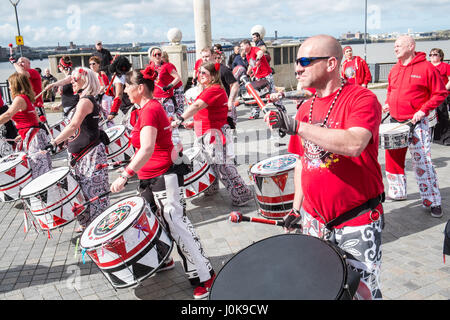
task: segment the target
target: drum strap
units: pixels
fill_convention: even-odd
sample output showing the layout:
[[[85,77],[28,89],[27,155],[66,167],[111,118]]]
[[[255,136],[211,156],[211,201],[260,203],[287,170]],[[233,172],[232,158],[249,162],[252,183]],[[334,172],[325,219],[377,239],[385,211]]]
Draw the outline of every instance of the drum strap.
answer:
[[[92,142],[81,151],[80,153],[76,154],[71,154],[70,158],[70,166],[73,168],[79,160],[83,157],[95,147],[99,144],[100,140],[96,140]]]
[[[376,197],[369,200],[363,204],[353,209],[342,214],[334,219],[330,221],[325,225],[328,230],[331,230],[337,226],[343,223],[353,219],[365,213],[365,210],[369,209],[373,210],[381,203],[385,202],[385,193],[383,192],[382,194]]]

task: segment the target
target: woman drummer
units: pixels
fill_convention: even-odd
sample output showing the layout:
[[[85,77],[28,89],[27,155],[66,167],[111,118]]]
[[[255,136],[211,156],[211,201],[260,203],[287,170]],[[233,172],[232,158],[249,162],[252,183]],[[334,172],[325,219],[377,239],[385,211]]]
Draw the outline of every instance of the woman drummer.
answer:
[[[176,121],[172,122],[172,127],[178,127],[186,119],[194,116],[194,130],[198,139],[196,142],[200,144],[208,159],[208,162],[211,166],[216,174],[225,186],[231,197],[233,206],[242,206],[254,199],[251,191],[246,185],[242,178],[239,174],[233,162],[227,158],[226,145],[226,134],[230,127],[227,121],[228,107],[228,98],[220,80],[220,64],[217,68],[214,62],[204,62],[200,68],[199,77],[200,84],[205,88],[190,107]],[[218,190],[218,182],[210,186],[205,194],[215,194]],[[209,136],[211,134],[215,136]]]
[[[34,179],[52,169],[51,155],[42,151],[50,139],[46,130],[40,127],[38,116],[33,105],[35,98],[34,92],[27,77],[18,73],[14,73],[8,79],[9,86],[12,94],[13,102],[6,112],[0,116],[0,126],[10,120],[13,120],[20,136],[22,140],[16,145],[16,151],[20,151],[28,153],[28,159],[32,172],[32,178]]]
[[[136,153],[129,164],[118,178],[111,184],[111,191],[115,193],[123,190],[127,180],[137,173],[140,181],[139,192],[149,203],[157,206],[160,216],[165,223],[177,245],[178,251],[183,261],[183,267],[191,283],[196,287],[194,291],[194,298],[198,299],[206,297],[214,279],[214,272],[208,259],[204,254],[203,248],[185,211],[182,186],[184,181],[185,168],[183,164],[178,165],[179,155],[172,142],[170,122],[162,106],[153,96],[157,74],[152,68],[148,67],[144,70],[129,72],[126,77],[126,90],[132,102],[141,106],[139,118],[131,133],[131,142],[136,149]],[[158,271],[167,270],[175,266],[171,257]]]
[[[149,66],[158,73],[158,77],[155,82],[155,88],[153,93],[153,97],[160,102],[163,106],[169,119],[175,119],[177,115],[181,115],[184,111],[178,107],[177,101],[174,95],[174,88],[181,80],[181,79],[174,65],[170,63],[165,63],[162,59],[162,50],[158,47],[151,47],[148,52],[150,61]],[[178,131],[178,129],[174,129],[172,133],[172,138],[174,145],[179,147],[181,151],[181,143]]]
[[[174,83],[174,81],[178,80],[178,81],[173,87],[174,91],[174,95],[177,105],[177,114],[181,115],[184,111],[185,96],[184,95],[184,88],[182,80],[177,71],[175,66],[172,63],[174,70],[174,74],[178,75],[178,79],[172,75],[172,82],[170,83]],[[162,51],[162,61],[165,63],[170,63],[168,54],[166,51]]]
[[[72,62],[69,56],[63,56],[59,61],[58,68],[66,77],[56,82],[52,83],[45,87],[44,91],[50,90],[55,87],[59,87],[59,92],[61,96],[61,103],[63,110],[63,117],[67,117],[69,115],[70,111],[74,109],[77,104],[79,100],[79,95],[74,90],[72,86],[71,80],[71,76],[73,68]],[[54,110],[59,109],[59,106],[52,108]]]
[[[111,90],[107,91],[109,84],[109,80],[107,75],[104,71],[100,70],[101,62],[99,56],[92,56],[89,60],[89,66],[91,70],[97,74],[100,85],[100,92],[98,96],[97,101],[99,101],[101,108],[102,119],[107,119],[107,118],[111,111],[111,107],[113,102],[113,95]],[[106,122],[107,127],[111,127],[115,125],[111,120]]]
[[[58,136],[49,142],[53,148],[67,141],[70,160],[70,165],[72,173],[80,185],[83,194],[86,199],[91,199],[109,190],[108,172],[108,168],[97,169],[98,165],[107,163],[107,157],[103,137],[98,127],[100,107],[95,98],[100,89],[100,85],[97,75],[89,69],[85,68],[76,68],[72,75],[72,85],[75,92],[79,92],[80,98],[71,121]],[[105,196],[91,203],[88,209],[81,215],[76,216],[81,227],[75,231],[80,232],[109,206],[109,197]]]

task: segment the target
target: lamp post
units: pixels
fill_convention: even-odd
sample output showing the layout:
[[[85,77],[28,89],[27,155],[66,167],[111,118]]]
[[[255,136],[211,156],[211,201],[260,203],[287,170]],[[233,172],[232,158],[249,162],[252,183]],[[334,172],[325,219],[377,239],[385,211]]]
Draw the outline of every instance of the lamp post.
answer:
[[[364,41],[364,60],[367,61],[367,39],[366,41],[367,35],[367,0],[365,0],[365,24]]]
[[[9,0],[10,2],[13,6],[15,10],[16,21],[18,33],[18,36],[21,36],[20,31],[18,16],[17,11],[17,7],[20,1],[21,0],[17,0],[16,2]],[[20,55],[23,56],[22,51],[22,45],[18,45],[20,51]]]

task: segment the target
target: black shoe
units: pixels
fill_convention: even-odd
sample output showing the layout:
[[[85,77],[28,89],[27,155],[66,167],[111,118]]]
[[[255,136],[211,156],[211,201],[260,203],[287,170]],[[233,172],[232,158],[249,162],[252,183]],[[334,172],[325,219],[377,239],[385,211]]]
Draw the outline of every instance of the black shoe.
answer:
[[[431,207],[431,216],[437,218],[441,218],[443,216],[443,212],[441,207],[440,205],[438,206]]]

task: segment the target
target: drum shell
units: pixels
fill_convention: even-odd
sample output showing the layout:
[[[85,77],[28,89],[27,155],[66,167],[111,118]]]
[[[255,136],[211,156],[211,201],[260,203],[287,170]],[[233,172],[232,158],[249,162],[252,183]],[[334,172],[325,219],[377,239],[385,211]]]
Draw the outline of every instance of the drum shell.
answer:
[[[208,162],[206,158],[200,148],[192,148],[185,151],[185,153],[191,162],[192,167],[193,171],[188,174],[184,176],[184,188],[185,198],[192,198],[197,196],[209,189],[214,182],[217,178],[214,172]]]
[[[80,186],[70,172],[69,168],[64,167],[54,169],[41,176],[51,178],[51,173],[57,170],[67,169],[67,173],[62,178],[55,181],[49,186],[32,193],[24,194],[28,189],[23,189],[20,196],[29,211],[37,221],[43,230],[51,230],[60,228],[75,220],[78,215],[83,213],[85,209],[75,213],[71,210],[75,204],[81,204],[85,202]]]
[[[125,288],[137,285],[141,281],[154,274],[169,256],[173,247],[173,243],[168,234],[158,219],[152,212],[149,206],[145,205],[135,220],[122,231],[109,240],[98,246],[93,247],[89,247],[83,239],[93,239],[95,236],[93,230],[94,226],[89,226],[84,232],[80,242],[80,246],[89,256],[115,288]],[[117,203],[122,202],[128,198],[124,198]],[[104,216],[105,211],[101,216]]]
[[[15,165],[11,164],[11,166],[0,172],[0,200],[4,202],[17,201],[20,197],[20,190],[29,183],[32,179],[32,171],[25,153],[21,152],[12,154],[0,159],[0,162],[9,158],[17,159],[18,157],[22,160],[18,162]]]
[[[294,187],[294,168],[289,169],[270,174],[268,173],[265,174],[252,172],[252,169],[256,164],[249,168],[248,172],[250,180],[254,186],[256,202],[258,207],[258,211],[263,217],[271,219],[281,219],[287,215],[292,210],[295,192]]]
[[[126,163],[131,159],[135,152],[134,148],[131,143],[130,137],[126,132],[125,126],[121,125],[115,126],[104,130],[110,139],[110,143],[106,147],[107,159],[110,164],[117,162],[123,162],[122,164],[114,167],[115,168],[126,165]],[[112,164],[110,167],[112,168]]]
[[[428,116],[429,126],[431,128],[435,127],[437,124],[437,114],[436,110],[431,110]]]
[[[218,273],[212,286],[209,298],[211,300],[318,300],[351,299],[354,293],[350,288],[356,286],[348,281],[359,282],[359,276],[355,279],[349,279],[349,270],[341,250],[329,242],[310,236],[299,234],[284,234],[261,240],[241,250],[228,261]]]
[[[411,133],[410,134],[409,126],[407,131],[401,132],[384,132],[381,130],[385,125],[382,124],[380,127],[379,138],[379,145],[381,149],[390,150],[406,148],[408,147]],[[391,125],[390,123],[386,125]]]
[[[53,139],[55,139],[64,129],[70,122],[70,119],[68,118],[64,118],[57,123],[53,125],[48,129],[50,129],[50,133]],[[63,146],[58,145],[56,149],[56,153],[59,153],[67,149],[67,145],[65,144],[61,145]]]

